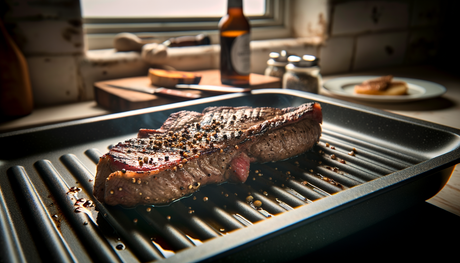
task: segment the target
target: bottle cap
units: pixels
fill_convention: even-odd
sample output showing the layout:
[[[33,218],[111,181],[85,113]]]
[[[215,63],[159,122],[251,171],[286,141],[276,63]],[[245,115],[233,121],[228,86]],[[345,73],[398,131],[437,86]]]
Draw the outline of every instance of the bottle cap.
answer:
[[[271,52],[269,55],[270,59],[267,62],[268,65],[283,67],[287,64],[288,60],[288,54],[286,50],[282,50],[280,53],[276,52]]]
[[[282,50],[280,53],[276,52],[271,52],[269,55],[270,59],[272,59],[276,62],[285,62],[289,61],[287,59],[289,55],[288,54],[286,50]]]
[[[317,66],[319,61],[320,60],[316,57],[311,55],[303,55],[302,57],[294,55],[292,55],[288,57],[288,61],[291,63],[295,66],[300,67],[310,67]]]

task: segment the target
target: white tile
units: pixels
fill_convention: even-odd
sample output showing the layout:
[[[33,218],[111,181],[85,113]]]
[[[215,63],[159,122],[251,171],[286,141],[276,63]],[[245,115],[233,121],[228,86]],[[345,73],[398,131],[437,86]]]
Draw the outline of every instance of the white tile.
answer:
[[[30,74],[35,106],[41,106],[52,105],[78,101],[80,92],[79,93],[76,62],[74,56],[38,56],[34,57],[28,57],[27,60]]]
[[[333,14],[331,31],[332,35],[353,34],[371,31],[398,28],[407,28],[409,21],[409,4],[405,1],[398,2],[390,1],[355,1],[353,2],[348,2],[335,5]]]
[[[421,26],[434,25],[440,22],[441,16],[441,4],[439,1],[427,0],[418,0],[414,2],[413,10],[411,18],[411,26]]]
[[[425,28],[426,29],[412,30],[410,34],[408,46],[406,57],[406,62],[410,64],[414,64],[426,62],[430,60],[435,58],[438,53],[440,42],[440,35],[435,29]]]
[[[403,63],[406,51],[407,37],[409,33],[405,32],[400,32],[381,34],[375,34],[363,36],[357,38],[355,58],[354,61],[353,70],[361,70],[371,68],[399,65]]]
[[[350,34],[365,31],[370,29],[370,21],[368,17],[369,9],[368,5],[361,1],[359,2],[355,2],[343,3],[335,5],[332,20],[331,34],[334,35],[346,34]]]
[[[321,70],[322,74],[331,74],[350,71],[351,67],[351,62],[353,54],[354,38],[352,37],[332,37],[326,41],[325,45],[321,47],[320,56],[320,62]]]
[[[269,53],[272,52],[279,52],[282,50],[275,50],[277,49],[269,50],[259,50],[261,49],[256,50],[252,49],[254,50],[251,50],[251,72],[253,73],[264,74],[265,70],[267,66],[267,61],[269,58]]]
[[[328,8],[329,10],[328,0],[316,0],[312,1],[298,0],[290,1],[290,15],[292,26],[292,32],[294,37],[319,37],[324,38],[325,34],[327,34],[329,15]]]
[[[20,40],[20,45],[25,55],[51,55],[55,54],[57,55],[81,53],[83,52],[84,42],[83,34],[81,26],[76,25],[66,21],[60,21],[45,20],[41,21],[25,21],[17,22],[17,27],[15,30]]]
[[[52,20],[75,19],[79,19],[81,16],[81,9],[79,1],[60,0],[46,1],[14,0],[16,1],[10,1],[9,8],[6,19],[14,18],[14,20],[26,19],[28,20],[32,19],[36,19],[37,21],[49,19]]]

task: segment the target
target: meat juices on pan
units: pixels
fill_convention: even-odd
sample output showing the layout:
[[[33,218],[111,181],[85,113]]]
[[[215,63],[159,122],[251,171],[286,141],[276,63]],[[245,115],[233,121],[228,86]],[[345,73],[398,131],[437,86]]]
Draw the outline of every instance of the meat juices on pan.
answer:
[[[236,182],[245,182],[249,173],[250,162],[264,162],[281,160],[301,154],[315,145],[321,136],[322,111],[319,103],[307,103],[299,106],[281,109],[265,107],[258,108],[246,107],[208,107],[202,113],[186,111],[182,111],[171,114],[160,129],[141,129],[137,137],[119,143],[99,160],[94,188],[94,195],[100,201],[110,205],[121,205],[129,207],[141,204],[150,204],[157,205],[166,204],[197,191],[201,186],[229,181]]]

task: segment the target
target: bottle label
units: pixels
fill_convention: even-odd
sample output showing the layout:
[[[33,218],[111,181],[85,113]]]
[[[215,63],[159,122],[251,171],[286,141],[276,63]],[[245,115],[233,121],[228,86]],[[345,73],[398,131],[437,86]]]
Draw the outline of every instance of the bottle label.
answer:
[[[250,72],[250,35],[251,34],[247,33],[240,36],[236,37],[233,43],[231,53],[231,60],[235,71],[242,75],[248,75]]]

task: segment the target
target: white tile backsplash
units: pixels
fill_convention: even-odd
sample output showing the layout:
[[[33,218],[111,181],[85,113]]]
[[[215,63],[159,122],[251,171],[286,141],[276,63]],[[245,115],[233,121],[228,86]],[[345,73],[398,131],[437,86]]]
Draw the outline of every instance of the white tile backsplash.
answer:
[[[76,26],[68,21],[60,20],[55,21],[53,20],[45,20],[40,22],[34,21],[22,21],[16,23],[16,33],[22,41],[21,46],[22,50],[25,55],[37,55],[60,54],[60,55],[67,54],[82,54],[83,52],[84,40],[81,26]]]
[[[290,17],[292,21],[292,25],[293,37],[306,37],[319,36],[321,37],[325,34],[327,34],[327,28],[329,19],[328,6],[328,1],[321,1],[315,0],[311,1],[299,0],[291,0],[291,4],[293,7],[290,13]]]
[[[64,103],[75,102],[80,99],[80,94],[78,84],[79,80],[77,74],[76,58],[73,56],[36,56],[32,57],[28,57],[27,61],[29,69],[32,88],[34,96],[34,105],[39,106],[50,105]]]
[[[398,32],[368,35],[362,36],[357,38],[356,47],[356,53],[353,66],[353,70],[362,70],[372,68],[392,66],[403,64],[406,50],[408,34],[407,30],[402,32]]]
[[[327,43],[321,47],[320,56],[320,62],[321,70],[322,74],[331,74],[336,73],[345,72],[349,71],[351,67],[351,63],[353,55],[354,41],[354,37],[333,37],[328,39]]]
[[[410,64],[424,63],[425,62],[433,61],[438,53],[439,45],[440,33],[433,29],[429,28],[429,29],[424,28],[422,29],[414,30],[410,32],[409,40],[406,57],[406,62]]]
[[[409,16],[409,4],[404,1],[394,2],[396,1],[351,1],[335,5],[333,13],[331,32],[332,35],[354,34],[367,32],[370,31],[400,28],[405,28],[408,26]]]
[[[6,2],[11,2],[11,6],[15,6],[9,10],[6,16],[7,20],[12,18],[17,19],[32,19],[37,21],[50,19],[51,20],[65,20],[69,19],[80,20],[81,14],[81,10],[79,1],[71,0],[49,0],[45,1],[41,0],[6,0]]]
[[[441,10],[440,12],[441,5],[440,1],[426,0],[418,0],[414,2],[413,12],[411,18],[411,26],[421,26],[434,25],[440,22],[441,16]]]
[[[273,51],[279,52],[283,49],[298,55],[309,54],[320,57],[321,74],[331,74],[406,64],[427,63],[439,53],[440,41],[439,25],[445,20],[441,16],[446,7],[444,2],[428,0],[382,0],[378,1],[350,0],[331,1],[301,0],[293,0],[290,6],[295,6],[296,10],[285,10],[292,19],[291,29],[293,38],[279,39],[251,42],[251,72],[264,74],[269,53]],[[94,99],[93,83],[97,81],[134,76],[146,75],[148,68],[152,66],[143,61],[138,52],[115,52],[111,50],[86,52],[80,14],[80,6],[78,0],[55,0],[51,1],[7,0],[10,9],[5,16],[5,20],[12,32],[12,36],[25,55],[29,65],[34,98],[36,106],[59,104]],[[176,49],[170,53],[168,65],[180,70],[199,70],[219,67],[219,45],[214,45],[209,47]],[[330,36],[324,43],[324,36]],[[322,35],[317,40],[313,39],[318,35]],[[329,3],[329,7],[324,4]]]

